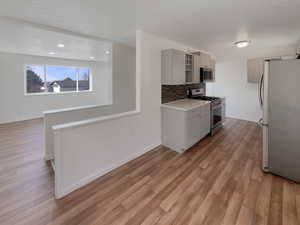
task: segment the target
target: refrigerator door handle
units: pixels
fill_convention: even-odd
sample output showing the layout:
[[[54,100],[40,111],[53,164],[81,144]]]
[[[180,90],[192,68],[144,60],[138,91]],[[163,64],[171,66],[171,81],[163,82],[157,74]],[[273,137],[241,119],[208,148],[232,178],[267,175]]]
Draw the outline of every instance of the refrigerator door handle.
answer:
[[[260,78],[259,87],[259,100],[261,108],[263,107],[263,98],[262,94],[263,90],[264,74],[262,74]]]

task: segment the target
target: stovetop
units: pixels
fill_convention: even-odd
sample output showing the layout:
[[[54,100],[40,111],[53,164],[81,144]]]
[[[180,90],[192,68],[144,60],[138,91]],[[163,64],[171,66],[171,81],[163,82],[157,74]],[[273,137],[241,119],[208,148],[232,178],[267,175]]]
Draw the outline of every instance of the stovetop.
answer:
[[[208,101],[212,101],[221,100],[221,99],[217,97],[205,96],[193,96],[190,98],[195,99],[204,100]]]
[[[212,104],[215,105],[221,104],[222,101],[221,98],[217,97],[207,96],[198,95],[200,96],[190,96],[191,99],[203,100],[207,101],[211,101]]]

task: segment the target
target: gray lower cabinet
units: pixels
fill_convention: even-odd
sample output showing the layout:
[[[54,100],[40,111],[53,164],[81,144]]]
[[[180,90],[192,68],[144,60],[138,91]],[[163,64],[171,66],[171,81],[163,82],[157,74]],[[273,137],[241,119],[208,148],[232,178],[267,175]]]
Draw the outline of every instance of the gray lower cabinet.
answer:
[[[167,147],[178,152],[183,152],[191,147],[199,141],[208,134],[210,133],[210,104],[205,104],[191,110],[186,111],[175,109],[162,107],[162,144]]]

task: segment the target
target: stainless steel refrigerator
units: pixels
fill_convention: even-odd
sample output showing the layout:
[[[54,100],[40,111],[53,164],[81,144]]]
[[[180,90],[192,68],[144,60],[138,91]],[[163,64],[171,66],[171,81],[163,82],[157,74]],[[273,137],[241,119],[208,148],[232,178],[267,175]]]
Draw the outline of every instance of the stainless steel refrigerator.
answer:
[[[260,102],[263,108],[263,118],[259,121],[263,128],[263,170],[289,179],[300,183],[300,60],[295,59],[291,60],[265,60],[264,73],[261,79],[260,86]]]

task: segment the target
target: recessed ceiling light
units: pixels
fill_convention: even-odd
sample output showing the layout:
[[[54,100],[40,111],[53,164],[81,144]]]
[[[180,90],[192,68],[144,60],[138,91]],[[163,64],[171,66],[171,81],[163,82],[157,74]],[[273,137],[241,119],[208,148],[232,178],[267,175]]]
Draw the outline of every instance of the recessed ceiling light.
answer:
[[[57,45],[59,48],[64,48],[65,46],[65,45],[61,43]]]
[[[55,52],[50,52],[47,54],[51,55],[55,55]]]
[[[107,50],[106,49],[105,54],[110,54],[110,52],[111,51]]]
[[[248,46],[250,43],[250,41],[248,40],[244,40],[242,41],[238,41],[234,43],[235,46],[239,48],[243,48]]]
[[[93,56],[88,57],[92,60],[94,60],[96,58]]]

